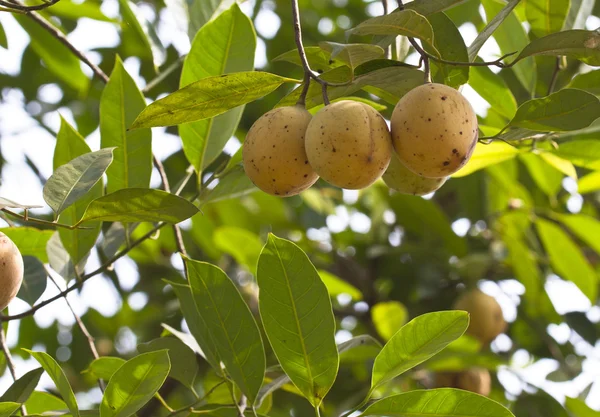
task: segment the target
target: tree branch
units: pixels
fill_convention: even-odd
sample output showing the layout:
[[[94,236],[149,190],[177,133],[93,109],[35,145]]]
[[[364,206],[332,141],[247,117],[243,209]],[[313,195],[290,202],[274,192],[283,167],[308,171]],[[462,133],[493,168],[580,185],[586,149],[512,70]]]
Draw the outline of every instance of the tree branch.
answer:
[[[61,0],[52,0],[44,1],[44,3],[38,5],[28,6],[16,3],[17,2],[11,1],[0,0],[0,4],[10,10],[5,10],[7,11],[21,13],[25,13],[33,11],[45,9],[59,2]]]

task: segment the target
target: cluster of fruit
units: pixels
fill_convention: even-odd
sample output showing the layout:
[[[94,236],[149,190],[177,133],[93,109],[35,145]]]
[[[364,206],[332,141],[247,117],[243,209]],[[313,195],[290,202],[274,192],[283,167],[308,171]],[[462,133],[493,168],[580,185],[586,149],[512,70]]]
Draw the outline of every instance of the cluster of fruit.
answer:
[[[466,333],[475,338],[485,347],[506,329],[507,324],[504,319],[501,307],[495,299],[477,289],[473,289],[462,294],[455,302],[453,308],[466,311],[470,314],[470,323]],[[487,369],[479,367],[472,367],[459,372],[441,372],[436,374],[434,378],[434,386],[439,387],[446,387],[463,389],[487,396],[491,391],[492,380],[490,373]]]
[[[313,116],[302,106],[281,107],[268,112],[257,120],[248,132],[243,149],[243,161],[246,174],[258,188],[270,194],[280,196],[293,196],[312,186],[320,177],[332,185],[347,189],[363,189],[381,177],[390,188],[406,194],[424,195],[439,189],[449,176],[467,163],[478,140],[477,118],[469,102],[456,90],[443,84],[427,83],[411,90],[396,105],[391,118],[391,133],[384,118],[369,105],[358,101],[342,100],[326,106]]]

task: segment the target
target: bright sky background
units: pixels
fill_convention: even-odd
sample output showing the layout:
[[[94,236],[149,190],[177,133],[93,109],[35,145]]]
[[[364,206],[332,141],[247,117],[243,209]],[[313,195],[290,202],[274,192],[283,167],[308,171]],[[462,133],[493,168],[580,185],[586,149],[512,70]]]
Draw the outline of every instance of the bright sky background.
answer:
[[[25,204],[46,205],[42,197],[42,188],[38,179],[25,163],[25,155],[31,159],[47,179],[51,175],[55,138],[37,124],[24,109],[23,97],[19,91],[0,86],[0,131],[2,154],[6,161],[0,184],[0,196]],[[593,347],[576,335],[572,336],[566,324],[548,326],[549,333],[560,343],[573,342],[578,352],[588,358],[584,363],[584,372],[572,382],[560,384],[544,381],[545,376],[557,367],[554,360],[543,360],[532,364],[528,352],[520,350],[513,356],[511,367],[498,371],[498,377],[510,395],[518,395],[524,387],[519,379],[543,388],[562,401],[565,395],[576,396],[593,381],[600,381],[600,343]],[[114,315],[121,305],[121,301],[114,287],[103,277],[99,276],[87,282],[80,294],[70,293],[69,299],[78,314],[84,314],[90,306],[107,316]],[[82,18],[76,29],[67,38],[96,63],[100,58],[93,48],[114,47],[120,42],[117,25]],[[559,313],[571,311],[588,311],[588,317],[595,322],[600,321],[600,308],[594,306],[590,311],[590,303],[575,286],[556,277],[549,280],[546,287]],[[0,48],[0,73],[17,74],[20,70],[21,55],[29,40],[27,35],[8,13],[0,13],[0,20],[8,36],[9,50]],[[76,324],[64,301],[58,301],[37,312],[34,317],[39,326],[48,327],[57,320],[63,330],[57,336],[62,346],[58,351],[49,353],[63,361],[70,357],[70,329]],[[344,207],[339,207],[337,213],[327,219],[327,227],[309,230],[308,237],[328,243],[332,232],[339,232],[349,227],[358,233],[366,233],[370,227],[370,219],[362,213],[350,212]],[[513,321],[516,314],[516,305],[525,288],[516,281],[505,281],[499,287],[496,283],[486,282],[481,285],[482,290],[496,297],[501,304],[507,321]],[[157,32],[166,47],[171,44],[182,54],[187,53],[190,46],[189,37],[176,23],[176,17],[171,11],[163,10]],[[265,1],[256,18],[256,29],[261,38],[274,38],[281,24],[271,1]],[[166,133],[161,127],[153,130],[153,152],[162,160],[181,147],[178,137]],[[123,289],[132,289],[139,277],[135,263],[126,258],[115,263]],[[118,351],[123,354],[135,351],[137,341],[130,329],[123,329],[116,344]],[[473,89],[466,85],[462,91],[479,115],[485,115],[489,106]],[[38,97],[45,102],[58,102],[63,94],[57,84],[48,84],[39,89]],[[67,107],[44,117],[44,122],[57,132],[59,127],[59,113],[75,126],[71,112]],[[319,24],[319,30],[325,39],[337,24],[346,30],[349,19],[341,18],[334,22],[324,17]],[[501,55],[495,40],[490,39],[481,50],[480,57],[491,61]],[[139,74],[140,62],[135,58],[127,58],[125,66],[141,88],[146,84]],[[576,185],[567,179],[563,186],[573,194],[568,206],[575,212],[580,210],[582,199],[576,192]],[[24,361],[16,357],[18,377],[39,365],[32,359]],[[588,404],[600,411],[600,383],[596,383],[588,397]],[[257,69],[266,65],[265,43],[259,38],[255,62]],[[118,0],[103,0],[102,9],[110,18],[118,15]],[[472,24],[466,24],[459,28],[468,46],[478,33]],[[136,293],[126,301],[135,309],[142,309],[147,301],[145,294]],[[511,348],[512,343],[507,336],[501,335],[493,344],[494,350],[505,351]],[[83,407],[100,398],[99,388],[78,397]],[[452,224],[456,234],[465,235],[471,226],[467,219],[461,219]],[[10,322],[8,335],[9,346],[17,346],[18,322]],[[379,1],[365,2],[371,16],[382,15],[383,9]],[[10,306],[11,315],[28,310],[28,304],[16,299]],[[99,132],[95,131],[87,140],[92,149],[98,149],[100,141]],[[0,378],[0,393],[13,383],[8,372]],[[344,190],[344,198],[349,204],[357,200],[358,192]],[[398,246],[402,238],[401,229],[390,235],[390,244]],[[586,25],[589,30],[600,26],[600,19],[592,16]],[[142,6],[139,11],[153,20],[155,13],[149,6]],[[253,8],[255,0],[249,0],[240,5],[247,15]],[[42,298],[47,298],[58,293],[51,282]],[[100,264],[94,253],[87,264],[89,269],[95,268]],[[233,153],[239,146],[239,141],[232,139],[226,149]],[[44,375],[39,388],[54,386],[49,377]],[[333,4],[341,8],[346,6],[347,0],[332,0]],[[153,172],[152,187],[160,184],[158,173]],[[350,336],[347,330],[340,330],[338,341]],[[418,57],[414,53],[406,61],[417,64]],[[391,211],[385,214],[391,224],[395,220]],[[85,72],[91,76],[90,70],[82,65]],[[390,7],[395,7],[395,2],[390,0]],[[5,227],[4,221],[0,220],[0,227]],[[33,348],[44,350],[42,345]],[[35,105],[28,110],[35,111]]]

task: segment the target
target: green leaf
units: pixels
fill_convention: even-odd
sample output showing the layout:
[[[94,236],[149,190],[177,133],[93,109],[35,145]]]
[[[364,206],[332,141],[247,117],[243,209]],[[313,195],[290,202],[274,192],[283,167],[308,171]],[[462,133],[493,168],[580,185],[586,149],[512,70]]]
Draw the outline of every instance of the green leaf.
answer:
[[[257,190],[252,182],[245,173],[243,166],[240,164],[227,171],[219,177],[219,181],[217,185],[200,196],[199,200],[202,205],[212,202],[216,202],[239,197],[248,194]]]
[[[297,80],[259,71],[251,71],[206,78],[188,85],[165,97],[149,105],[138,117],[132,125],[132,129],[175,125],[210,118],[226,112],[231,109],[250,102],[269,94],[284,83],[297,83]]]
[[[246,229],[229,226],[223,226],[215,230],[213,238],[215,246],[222,251],[230,255],[241,265],[245,266],[247,270],[255,274],[257,264],[263,245],[261,239],[254,233]]]
[[[3,197],[0,197],[0,209],[9,208],[31,209],[32,208],[42,208],[42,206],[36,205],[26,205],[18,203]]]
[[[557,225],[549,221],[538,218],[536,221],[536,225],[540,238],[548,256],[552,268],[563,278],[572,282],[589,298],[592,303],[596,302],[598,281],[595,271],[590,265],[578,247],[568,235]]]
[[[90,148],[80,134],[65,120],[61,116],[61,126],[57,136],[57,140],[54,154],[53,167],[55,171],[60,167],[80,156],[91,152]],[[100,233],[101,222],[86,225],[91,229],[82,229],[78,228],[73,230],[62,228],[58,230],[62,244],[70,256],[73,263],[77,264],[85,258],[93,247]],[[103,181],[98,181],[89,191],[76,202],[61,213],[59,217],[59,221],[64,224],[73,225],[82,217],[87,207],[91,201],[102,196],[103,192]],[[112,152],[110,158],[112,161]]]
[[[360,65],[364,63],[375,59],[384,58],[385,51],[380,46],[368,44],[343,44],[325,41],[319,43],[320,48],[330,53],[330,59],[337,59],[348,65],[353,70]]]
[[[347,31],[348,34],[363,35],[399,35],[417,38],[421,40],[430,47],[433,53],[437,55],[433,41],[434,35],[431,25],[425,17],[413,10],[405,10],[372,18],[364,21],[354,28]]]
[[[133,2],[126,0],[119,0],[120,12],[125,22],[133,31],[138,41],[146,48],[148,55],[152,60],[156,69],[165,62],[167,55],[165,47],[162,44],[155,30],[155,24],[148,21]]]
[[[412,320],[395,333],[376,358],[374,363],[371,387],[371,392],[376,388],[386,383],[428,359],[444,349],[447,345],[461,336],[466,330],[469,324],[469,318],[468,313],[461,311],[447,311],[430,313],[419,316]]]
[[[595,4],[595,0],[571,0],[571,6],[563,27],[564,30],[575,29],[585,29],[585,25],[588,18],[592,13]]]
[[[205,0],[201,1],[189,0],[184,0],[188,6],[189,22],[189,26],[188,30],[190,39],[193,39],[196,32],[208,22],[210,21],[222,11],[230,6],[235,0]]]
[[[584,140],[577,140],[561,143],[558,149],[551,151],[556,155],[570,161],[575,165],[594,170],[600,169],[600,141],[593,139],[588,139]]]
[[[469,85],[483,98],[488,102],[493,109],[509,120],[513,118],[517,110],[517,103],[511,91],[506,84],[503,78],[494,73],[490,68],[486,67],[470,67],[469,81]]]
[[[468,49],[469,62],[474,62],[481,48],[493,33],[497,30],[507,17],[511,15],[512,10],[518,5],[521,0],[510,0],[500,11],[496,13],[492,19],[488,18],[488,23],[484,29],[479,33]]]
[[[467,62],[469,58],[464,41],[458,29],[451,19],[443,13],[437,13],[427,17],[434,31],[434,44],[442,59],[450,61]],[[441,64],[432,60],[432,65],[434,69],[432,74],[434,82],[439,82],[457,88],[464,84],[469,80],[469,66],[453,66]],[[428,52],[432,52],[428,47]]]
[[[531,26],[531,30],[537,38],[561,31],[565,22],[568,13],[570,8],[570,0],[525,0],[525,10],[527,19]]]
[[[540,157],[548,164],[564,174],[576,180],[579,179],[576,170],[573,164],[569,161],[559,157],[552,153],[548,152],[540,152]]]
[[[57,388],[68,408],[74,417],[79,417],[79,411],[76,399],[70,384],[64,372],[60,366],[51,356],[44,352],[35,352],[25,349],[24,350],[32,355],[40,364],[54,382]]]
[[[576,75],[570,82],[566,88],[570,88],[584,90],[597,96],[600,96],[600,70],[594,70],[589,72]]]
[[[149,186],[152,169],[151,130],[145,129],[130,131],[126,130],[146,106],[145,100],[134,81],[125,69],[120,59],[117,57],[111,77],[102,94],[100,101],[100,124],[101,144],[102,148],[116,147],[113,162],[107,171],[108,184],[106,191],[110,193],[125,188],[145,188]]]
[[[465,2],[465,0],[415,0],[405,5],[406,9],[414,10],[420,14],[426,16],[439,12],[441,12],[452,7],[460,4]]]
[[[408,312],[406,308],[402,303],[395,301],[390,301],[386,302],[381,302],[374,305],[371,310],[371,314],[374,326],[381,337],[385,340],[390,340],[393,336],[406,322],[408,318]]]
[[[530,175],[541,191],[550,197],[554,197],[562,187],[562,182],[564,175],[546,162],[539,154],[529,152],[527,153],[520,153],[519,158],[527,169]]]
[[[37,385],[44,371],[44,368],[37,368],[26,373],[12,384],[0,398],[0,402],[10,402],[23,403],[27,401]]]
[[[35,302],[39,299],[46,289],[47,283],[47,272],[42,262],[34,256],[28,255],[23,256],[24,266],[24,272],[23,281],[18,293],[17,297],[33,306]]]
[[[80,61],[69,49],[54,36],[49,36],[48,32],[41,26],[27,16],[23,15],[13,14],[14,17],[28,34],[30,38],[29,44],[35,52],[42,60],[47,68],[63,82],[67,86],[82,94],[87,91],[90,81],[82,71]]]
[[[568,410],[576,417],[600,417],[600,412],[594,410],[587,406],[585,402],[581,400],[573,398],[567,397],[565,399],[565,405]]]
[[[150,400],[163,384],[167,377],[171,367],[166,349],[161,351],[141,354],[128,361],[119,368],[112,377],[105,390],[100,408],[100,417],[128,417],[134,414]]]
[[[70,0],[61,0],[61,1],[53,4],[51,8],[46,9],[47,12],[52,15],[69,19],[76,21],[81,18],[87,18],[105,22],[109,22],[113,23],[117,21],[108,17],[102,12],[100,3],[91,2],[77,3]]]
[[[600,221],[590,216],[582,214],[575,214],[571,215],[567,214],[557,215],[559,221],[566,225],[572,232],[574,234],[600,255],[600,241],[597,236],[600,236]]]
[[[522,283],[525,288],[525,298],[527,302],[526,306],[528,313],[534,317],[540,313],[536,311],[540,298],[540,294],[543,289],[543,279],[534,256],[529,248],[524,242],[521,237],[505,233],[502,236],[502,240],[508,251],[507,259],[511,266],[518,281]]]
[[[240,9],[235,2],[232,7],[201,28],[195,37],[190,51],[185,60],[182,71],[180,86],[182,88],[194,82],[213,76],[219,76],[225,73],[233,73],[243,71],[251,71],[254,66],[254,58],[256,46],[256,35],[251,21]],[[183,144],[183,149],[188,160],[194,167],[197,173],[201,173],[222,151],[225,144],[234,134],[244,109],[243,105],[215,117],[181,125],[179,131]],[[210,55],[210,59],[205,58]]]
[[[187,387],[193,389],[195,380],[198,373],[199,369],[195,354],[188,346],[178,339],[174,337],[161,337],[152,341],[138,345],[138,352],[143,353],[166,349],[168,351],[171,364],[170,377],[177,380]]]
[[[87,194],[102,177],[113,159],[113,150],[116,148],[108,148],[93,152],[87,153],[77,157],[68,163],[55,170],[44,186],[43,192],[44,198],[47,203],[53,210],[58,215]]]
[[[13,402],[0,402],[0,417],[9,417],[20,408],[21,404]]]
[[[565,56],[579,60],[591,66],[600,66],[600,35],[597,31],[575,30],[569,30],[556,33],[540,38],[534,40],[525,47],[513,62],[517,62],[525,58],[533,56]]]
[[[5,31],[2,25],[0,23],[0,47],[2,47],[6,49],[8,48],[8,43]]]
[[[521,127],[533,130],[544,131],[567,131],[581,129],[590,125],[600,114],[600,100],[593,95],[584,91],[575,89],[563,89],[546,97],[530,100],[524,103],[519,107],[515,116],[510,123],[511,126]]]
[[[265,331],[272,347],[284,371],[303,394],[315,407],[319,406],[335,381],[339,365],[339,357],[335,342],[335,325],[330,298],[327,289],[321,280],[317,271],[304,252],[295,243],[270,235],[259,259],[257,276],[259,288],[259,308]]]
[[[62,400],[55,396],[46,392],[34,391],[29,398],[25,403],[28,413],[36,414],[40,414],[48,411],[59,410],[64,410],[68,407]]]
[[[211,330],[204,317],[200,315],[197,308],[189,285],[167,281],[166,282],[171,285],[180,303],[180,307],[191,333],[195,339],[203,357],[204,357],[218,375],[222,375],[222,370],[220,365],[221,359],[216,344],[211,335]],[[181,339],[182,335],[174,332],[174,329],[168,328],[169,331]]]
[[[333,274],[327,271],[323,270],[319,270],[318,272],[321,279],[327,288],[328,292],[331,297],[336,297],[341,294],[345,294],[350,296],[354,301],[359,301],[363,299],[363,296],[360,290],[355,287],[344,280]]]
[[[493,31],[493,35],[500,48],[502,54],[516,52],[526,47],[529,43],[529,39],[521,23],[514,12],[510,11],[504,18],[498,27]],[[528,59],[513,66],[512,70],[519,81],[525,88],[529,92],[533,91],[536,81],[536,62],[532,59]],[[496,16],[506,11],[506,7],[514,6],[512,2],[508,5],[500,0],[482,0],[486,15],[489,22]]]
[[[259,330],[253,316],[236,287],[226,274],[216,266],[206,263],[184,258],[191,290],[198,314],[204,319],[221,359],[229,375],[241,390],[248,398],[250,405],[254,403],[263,381],[265,370],[265,354]]]
[[[47,244],[46,249],[47,256],[50,267],[66,280],[79,276],[83,271],[87,258],[85,258],[75,266],[72,261],[61,240],[58,232],[54,232]]]
[[[596,171],[588,174],[580,178],[578,182],[578,193],[584,194],[600,190],[600,171]]]
[[[321,47],[315,46],[305,46],[305,53],[310,66],[315,71],[325,71],[344,65],[341,61],[331,59],[331,53]],[[303,66],[297,49],[293,49],[282,54],[272,59],[271,62],[282,61],[289,62],[301,67]]]
[[[127,362],[124,359],[116,357],[105,356],[94,360],[83,373],[88,373],[94,377],[98,379],[102,379],[106,381],[109,381],[119,368]]]
[[[91,202],[80,222],[87,222],[92,220],[127,222],[139,222],[143,221],[156,222],[178,223],[191,217],[198,212],[196,206],[184,198],[160,190],[135,188],[129,188],[116,191]]]
[[[54,230],[42,230],[31,227],[10,227],[0,229],[0,231],[10,238],[16,245],[23,256],[34,256],[41,260],[44,263],[48,262],[48,259],[46,251],[46,245],[54,233]]]
[[[420,417],[428,416],[435,417],[515,417],[510,411],[500,404],[484,396],[466,391],[448,388],[427,390],[417,390],[388,397],[373,403],[359,417],[375,416]]]

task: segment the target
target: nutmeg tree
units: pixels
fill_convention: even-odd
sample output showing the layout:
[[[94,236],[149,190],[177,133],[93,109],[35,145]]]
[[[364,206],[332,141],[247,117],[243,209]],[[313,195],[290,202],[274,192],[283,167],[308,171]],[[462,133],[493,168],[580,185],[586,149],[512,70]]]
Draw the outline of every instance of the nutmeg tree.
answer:
[[[600,323],[598,296],[600,240],[600,6],[593,0],[375,0],[171,0],[167,1],[97,0],[0,0],[0,172],[0,309],[0,416],[282,416],[585,417],[598,415],[597,349]],[[15,145],[27,135],[40,143],[21,154]]]

